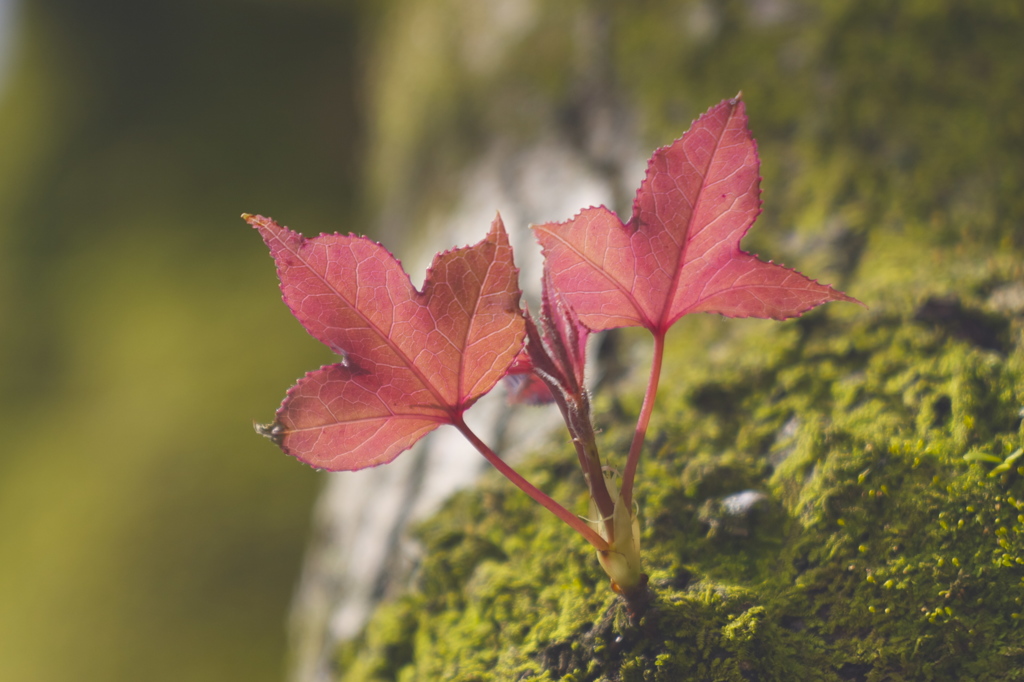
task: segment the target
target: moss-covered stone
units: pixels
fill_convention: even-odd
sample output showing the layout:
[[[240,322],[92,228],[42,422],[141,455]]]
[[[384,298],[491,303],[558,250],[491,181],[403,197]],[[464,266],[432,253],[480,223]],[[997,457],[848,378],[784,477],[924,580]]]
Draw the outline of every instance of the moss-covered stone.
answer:
[[[856,315],[817,315],[775,328],[754,325],[725,343],[728,358],[747,357],[746,348],[771,346],[774,351],[750,362],[723,361],[682,370],[666,384],[637,487],[644,522],[643,553],[658,601],[633,625],[582,541],[504,481],[495,477],[457,498],[420,530],[427,552],[416,590],[380,610],[363,639],[342,651],[346,680],[883,680],[1018,680],[1024,667],[1024,461],[996,468],[1022,446],[1021,408],[1024,404],[1024,353],[1019,316],[1002,314],[1013,342],[1000,352],[958,337],[961,320],[917,321],[923,305],[884,305]],[[572,453],[565,449],[531,461],[528,473],[560,499],[582,501],[583,487],[571,470]],[[708,506],[747,488],[762,493],[743,519],[742,532],[712,532]],[[612,395],[603,395],[604,452],[623,452],[630,436],[627,419],[616,418]],[[985,309],[977,291],[964,290],[960,310]]]

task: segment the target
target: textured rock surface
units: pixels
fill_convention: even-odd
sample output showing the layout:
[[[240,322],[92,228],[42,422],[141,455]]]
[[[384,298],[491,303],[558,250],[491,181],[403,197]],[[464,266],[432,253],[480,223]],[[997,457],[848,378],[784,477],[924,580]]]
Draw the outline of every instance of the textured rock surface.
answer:
[[[298,680],[351,680],[1011,679],[1024,665],[1019,644],[1022,584],[1021,474],[1011,465],[991,476],[991,468],[1021,447],[1021,319],[1024,132],[1014,118],[1024,86],[1021,14],[1013,3],[943,2],[894,8],[883,2],[806,3],[794,1],[533,3],[404,0],[382,25],[375,100],[379,111],[373,169],[387,240],[401,232],[406,264],[415,274],[435,248],[474,241],[498,209],[512,230],[525,283],[536,280],[525,224],[566,218],[581,207],[603,202],[625,211],[650,149],[679,135],[708,106],[742,89],[762,158],[766,209],[745,245],[846,289],[872,307],[826,310],[788,325],[696,318],[675,334],[638,491],[644,518],[644,552],[661,600],[638,629],[629,627],[584,545],[497,476],[463,492],[417,532],[424,554],[403,542],[403,529],[478,475],[477,457],[439,435],[423,451],[360,478],[336,478],[325,496],[295,618]],[[606,454],[624,451],[642,391],[628,381],[597,396]],[[582,492],[568,444],[556,439],[536,449],[528,467],[533,480],[567,501]],[[643,336],[626,336],[641,343],[618,360],[643,368]],[[493,439],[521,445],[508,426],[494,425]],[[384,595],[390,598],[359,635],[363,616]],[[737,512],[734,495],[749,490],[761,495]]]
[[[957,338],[949,326],[913,322],[914,308],[881,304],[869,314],[822,316],[776,330],[752,327],[721,346],[723,358],[698,368],[678,362],[693,339],[676,344],[675,385],[664,392],[638,489],[645,558],[659,600],[635,627],[581,541],[567,545],[567,532],[495,476],[461,494],[418,530],[427,548],[416,588],[378,610],[363,637],[339,650],[344,680],[729,680],[1016,679],[1024,667],[1020,617],[1024,604],[1024,466],[996,466],[1020,451],[1024,353],[1019,341],[1024,319],[1000,318],[1017,341],[997,352]],[[529,473],[562,499],[582,501],[583,486],[572,474],[572,451],[556,445],[530,462]],[[606,396],[602,420],[604,452],[622,452],[631,434]],[[762,494],[739,514],[727,501],[751,489]],[[985,309],[973,286],[965,291],[965,304]],[[639,405],[624,397],[622,410],[633,414]]]

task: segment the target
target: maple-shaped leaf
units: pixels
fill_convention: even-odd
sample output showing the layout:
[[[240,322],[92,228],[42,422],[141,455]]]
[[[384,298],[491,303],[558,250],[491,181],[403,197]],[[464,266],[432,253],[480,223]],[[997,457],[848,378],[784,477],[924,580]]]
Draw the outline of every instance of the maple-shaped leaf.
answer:
[[[421,291],[415,289],[398,260],[380,245],[365,237],[325,233],[309,240],[263,216],[244,216],[260,233],[275,259],[285,302],[307,331],[342,356],[342,361],[309,373],[289,390],[272,424],[259,429],[289,454],[316,467],[331,470],[355,470],[386,463],[440,424],[461,424],[463,412],[500,380],[522,348],[526,327],[519,305],[520,292],[510,244],[499,216],[482,242],[436,255]]]
[[[732,317],[791,318],[829,300],[856,300],[778,264],[765,262],[740,249],[740,241],[761,211],[759,165],[756,145],[748,129],[744,105],[738,97],[713,106],[676,142],[655,151],[635,200],[631,219],[625,225],[607,207],[588,208],[567,222],[534,226],[556,286],[585,325],[596,331],[625,326],[643,326],[659,337],[683,315],[693,312],[717,313]]]

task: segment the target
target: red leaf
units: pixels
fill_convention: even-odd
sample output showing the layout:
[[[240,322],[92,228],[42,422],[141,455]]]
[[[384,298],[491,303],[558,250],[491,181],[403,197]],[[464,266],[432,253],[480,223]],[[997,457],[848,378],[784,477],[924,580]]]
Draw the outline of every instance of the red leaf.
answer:
[[[552,275],[547,263],[545,263],[542,287],[542,300],[541,313],[538,319],[527,316],[527,351],[535,367],[544,372],[569,396],[580,397],[585,391],[586,344],[591,331],[581,323],[575,312],[567,302],[565,296],[554,287]]]
[[[527,345],[510,368],[506,380],[509,390],[509,401],[514,404],[543,404],[557,400],[552,390],[556,385],[558,391],[571,400],[582,401],[585,383],[586,345],[591,330],[582,325],[561,294],[552,287],[550,274],[545,266],[542,287],[542,303],[539,318],[527,313],[526,320]]]
[[[522,348],[525,331],[512,252],[499,217],[486,238],[478,244],[438,254],[429,268],[422,293],[414,288],[400,264],[384,247],[362,236],[330,234],[308,239],[262,216],[244,216],[259,231],[276,261],[284,300],[308,332],[344,357],[343,361],[308,374],[290,389],[272,425],[260,429],[288,453],[314,466],[331,470],[355,470],[388,462],[440,424],[460,422],[463,412],[498,382]]]
[[[743,103],[738,98],[721,102],[700,117],[680,140],[655,152],[635,200],[632,219],[625,225],[607,207],[588,208],[569,221],[534,226],[557,289],[565,296],[583,324],[596,331],[625,326],[644,326],[659,336],[687,312],[711,312],[733,317],[790,318],[830,300],[856,300],[780,265],[763,261],[739,249],[740,241],[760,213],[759,164],[755,143],[749,132]]]

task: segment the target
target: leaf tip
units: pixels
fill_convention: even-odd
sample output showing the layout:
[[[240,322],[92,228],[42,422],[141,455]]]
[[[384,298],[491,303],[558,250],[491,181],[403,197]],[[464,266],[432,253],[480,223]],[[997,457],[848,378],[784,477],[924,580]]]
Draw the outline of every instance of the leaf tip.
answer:
[[[280,422],[276,422],[269,424],[261,424],[254,422],[253,425],[254,429],[258,434],[267,438],[279,447],[283,447],[283,441],[285,434],[285,428]]]
[[[241,218],[251,226],[258,229],[263,225],[272,221],[262,215],[247,213],[241,213]]]
[[[500,212],[496,212],[494,219],[492,221],[490,231],[485,241],[493,235],[497,236],[500,243],[508,243],[507,231],[502,218]]]
[[[843,292],[830,286],[829,288],[833,290],[837,294],[837,298],[833,299],[838,302],[847,302],[854,303],[861,306],[866,310],[870,310],[869,306],[865,303],[854,297],[846,294]]]
[[[272,219],[259,214],[242,213],[241,218],[246,221],[249,225],[263,234],[267,234],[267,230],[281,230],[280,226]]]

